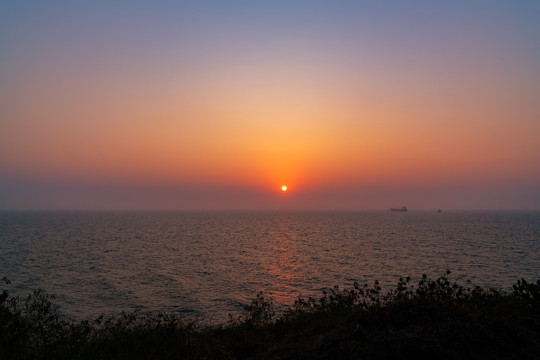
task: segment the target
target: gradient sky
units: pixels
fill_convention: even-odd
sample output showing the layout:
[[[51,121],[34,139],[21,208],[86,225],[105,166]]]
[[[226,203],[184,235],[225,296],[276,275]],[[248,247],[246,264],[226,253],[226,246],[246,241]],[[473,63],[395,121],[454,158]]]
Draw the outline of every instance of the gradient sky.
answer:
[[[0,209],[301,209],[324,210],[382,209],[404,205],[414,209],[540,209],[540,1],[275,1],[88,1],[5,1],[0,4]],[[290,186],[286,194],[279,191],[282,184]]]

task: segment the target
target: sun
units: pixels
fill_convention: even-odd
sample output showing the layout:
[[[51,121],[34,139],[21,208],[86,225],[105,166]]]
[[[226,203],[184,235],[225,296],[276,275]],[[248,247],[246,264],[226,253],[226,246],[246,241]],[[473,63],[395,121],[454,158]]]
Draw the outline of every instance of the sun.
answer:
[[[284,184],[281,188],[281,189],[283,192],[287,191],[287,186],[285,185]]]

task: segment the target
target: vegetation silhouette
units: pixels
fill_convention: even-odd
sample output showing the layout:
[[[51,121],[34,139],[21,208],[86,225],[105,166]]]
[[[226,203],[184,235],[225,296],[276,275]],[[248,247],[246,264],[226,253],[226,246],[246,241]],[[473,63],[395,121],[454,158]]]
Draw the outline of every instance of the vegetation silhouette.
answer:
[[[323,293],[319,299],[300,297],[284,312],[276,316],[272,302],[261,291],[241,315],[231,316],[228,323],[219,325],[204,325],[173,314],[161,312],[133,312],[77,322],[65,320],[54,303],[54,297],[36,289],[26,297],[12,296],[5,288],[0,295],[0,359],[275,359],[329,359],[333,358],[392,359],[459,359],[486,358],[501,359],[540,358],[540,279],[535,283],[520,279],[510,292],[473,286],[469,281],[463,285],[452,281],[448,272],[434,280],[425,275],[414,285],[409,277],[400,279],[396,287],[384,292],[377,281],[372,285],[355,283],[352,288],[341,289],[337,286]]]

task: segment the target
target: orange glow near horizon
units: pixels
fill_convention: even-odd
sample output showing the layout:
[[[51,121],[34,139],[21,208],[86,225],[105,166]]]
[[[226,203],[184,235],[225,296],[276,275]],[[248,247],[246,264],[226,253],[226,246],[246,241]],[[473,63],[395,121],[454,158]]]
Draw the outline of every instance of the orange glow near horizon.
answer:
[[[139,24],[140,15],[126,8],[119,23],[112,16],[99,32],[89,31],[91,24],[102,24],[97,11],[72,10],[98,18],[79,24],[55,10],[45,15],[34,9],[43,23],[34,23],[24,10],[13,12],[13,22],[3,24],[5,58],[0,64],[0,151],[0,180],[33,183],[113,184],[125,187],[143,185],[163,189],[238,189],[263,193],[268,207],[296,201],[323,207],[335,200],[329,195],[318,201],[306,198],[321,196],[321,191],[352,189],[361,195],[376,187],[389,194],[404,189],[437,186],[446,191],[465,186],[487,187],[503,185],[520,191],[524,184],[540,184],[540,122],[538,60],[530,54],[537,36],[529,35],[518,17],[507,17],[507,10],[518,11],[516,4],[485,17],[484,9],[463,8],[471,22],[455,28],[446,26],[463,20],[441,3],[430,8],[435,18],[449,16],[448,21],[433,21],[426,11],[388,14],[393,8],[375,5],[372,13],[361,10],[317,18],[324,12],[292,11],[278,1],[275,8],[284,11],[283,28],[275,26],[277,12],[271,11],[256,27],[250,14],[266,14],[264,2],[245,3],[252,11],[213,11],[205,5],[195,17],[179,1],[177,9],[165,13],[186,15],[182,21],[162,21],[162,13],[148,14],[148,23]],[[507,34],[522,35],[516,42]],[[513,197],[500,195],[503,204]],[[286,192],[287,201],[278,200]]]

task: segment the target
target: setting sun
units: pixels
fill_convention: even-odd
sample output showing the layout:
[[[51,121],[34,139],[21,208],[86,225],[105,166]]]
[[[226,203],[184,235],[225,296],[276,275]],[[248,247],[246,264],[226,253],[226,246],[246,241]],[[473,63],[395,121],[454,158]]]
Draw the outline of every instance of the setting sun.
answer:
[[[287,191],[287,186],[283,185],[281,188],[281,189],[283,192]]]

